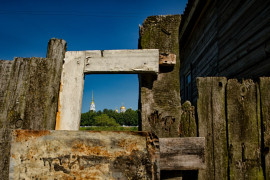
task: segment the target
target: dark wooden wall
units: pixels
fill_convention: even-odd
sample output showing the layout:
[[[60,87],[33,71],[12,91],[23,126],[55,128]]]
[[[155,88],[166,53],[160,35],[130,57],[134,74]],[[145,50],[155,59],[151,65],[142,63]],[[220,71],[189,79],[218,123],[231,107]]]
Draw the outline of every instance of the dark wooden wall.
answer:
[[[181,64],[180,68],[181,84],[181,98],[185,101],[184,92],[184,87],[185,83],[184,78],[185,75],[190,69],[192,78],[191,89],[192,96],[190,100],[195,103],[197,98],[196,81],[196,77],[217,76],[224,76],[230,78],[257,78],[261,76],[269,76],[270,74],[270,25],[270,1],[260,0],[232,0],[228,1],[218,0],[203,0],[199,2],[186,28],[184,24],[191,15],[190,10],[194,2],[190,0],[186,11],[183,16],[183,20],[180,29],[180,54]]]

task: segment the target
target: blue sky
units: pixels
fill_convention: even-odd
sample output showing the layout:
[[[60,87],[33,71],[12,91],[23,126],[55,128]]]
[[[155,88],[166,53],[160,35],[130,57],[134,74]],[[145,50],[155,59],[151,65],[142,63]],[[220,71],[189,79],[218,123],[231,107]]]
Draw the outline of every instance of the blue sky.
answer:
[[[0,0],[0,59],[5,60],[11,60],[15,57],[45,57],[49,39],[54,37],[63,39],[67,41],[67,51],[86,50],[134,49],[138,48],[139,26],[148,16],[155,15],[180,14],[183,13],[187,0],[101,0],[97,1],[89,0],[8,0]],[[88,111],[91,99],[91,91],[94,90],[94,98],[97,110],[120,108],[123,103],[127,108],[137,109],[138,99],[138,80],[137,75],[87,75],[85,79],[85,84],[82,108],[82,112]]]

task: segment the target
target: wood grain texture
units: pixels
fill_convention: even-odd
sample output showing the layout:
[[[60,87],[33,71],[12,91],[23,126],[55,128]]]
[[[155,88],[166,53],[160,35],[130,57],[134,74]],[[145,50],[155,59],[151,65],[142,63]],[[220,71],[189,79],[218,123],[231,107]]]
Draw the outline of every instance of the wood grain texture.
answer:
[[[218,0],[216,1],[210,0],[202,6],[198,6],[196,10],[198,18],[194,18],[188,23],[189,29],[187,32],[180,32],[186,35],[180,39],[180,46],[181,66],[180,74],[182,79],[190,70],[192,75],[192,98],[188,100],[195,104],[198,95],[196,88],[196,77],[219,76],[223,76],[229,78],[258,78],[261,76],[270,76],[269,50],[270,30],[269,22],[270,6],[270,1],[260,0],[235,0],[226,1]],[[188,6],[193,6],[196,2],[189,1]],[[186,93],[182,93],[181,99],[186,101],[184,94]],[[184,83],[181,83],[181,88],[184,92]]]
[[[206,78],[198,78],[197,80],[198,94],[199,96],[197,104],[198,116],[199,132],[199,136],[206,138],[206,170],[199,170],[199,179],[227,179],[228,159],[227,143],[226,128],[226,123],[225,100],[225,92],[227,81],[227,79],[223,77],[208,77]]]
[[[140,29],[139,49],[159,49],[161,53],[171,54],[176,54],[176,62],[175,66],[160,66],[158,75],[144,74],[139,75],[140,83],[140,94],[139,107],[141,114],[142,130],[155,133],[159,137],[178,137],[179,132],[178,132],[181,115],[180,85],[179,74],[180,60],[178,55],[179,53],[179,27],[181,20],[181,15],[169,15],[165,16],[151,16],[146,19]]]
[[[263,142],[262,148],[263,146],[262,152],[265,162],[265,176],[266,180],[269,180],[270,178],[270,155],[269,151],[270,145],[270,78],[268,77],[261,77],[260,80],[260,90],[261,104],[261,108],[262,132]]]
[[[151,75],[143,74],[139,75],[139,83],[140,89],[139,94],[140,98],[138,107],[140,110],[141,123],[138,125],[142,127],[141,129],[145,131],[154,132],[159,138],[164,137],[179,137],[179,126],[181,115],[180,83],[179,76],[180,61],[179,54],[179,27],[181,20],[181,15],[167,15],[165,16],[150,16],[145,20],[140,28],[139,49],[159,49],[161,53],[171,54],[176,54],[176,64],[173,66],[160,66],[158,75]],[[170,171],[161,171],[161,178],[165,180],[168,176],[171,179],[178,179],[182,176],[178,170],[174,173]]]
[[[204,169],[205,167],[205,161],[204,157],[205,151],[205,138],[203,137],[186,137],[184,138],[159,138],[160,150],[160,169],[163,170],[193,170]]]
[[[257,92],[257,87],[255,83],[251,80],[245,80],[241,83],[234,79],[228,80],[227,91],[227,108],[228,126],[228,130],[230,162],[229,161],[230,169],[230,179],[234,180],[243,179],[263,179],[263,171],[261,165],[261,158],[260,154],[261,148],[261,126],[259,109],[260,105]]]

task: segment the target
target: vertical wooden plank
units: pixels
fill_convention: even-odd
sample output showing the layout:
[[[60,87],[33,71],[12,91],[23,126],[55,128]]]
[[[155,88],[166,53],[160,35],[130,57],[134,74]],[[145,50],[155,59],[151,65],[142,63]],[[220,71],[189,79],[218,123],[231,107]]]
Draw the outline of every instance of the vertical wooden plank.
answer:
[[[251,80],[245,80],[240,84],[236,79],[232,79],[228,81],[227,90],[227,106],[228,126],[228,130],[230,158],[230,179],[234,180],[243,179],[263,179],[263,172],[261,166],[260,150],[261,142],[261,138],[260,134],[261,130],[261,127],[258,109],[259,104],[257,101],[257,88],[255,83]]]
[[[81,114],[82,99],[83,95],[84,81],[84,71],[85,51],[67,51],[65,55],[65,63],[63,64],[63,68],[61,78],[61,86],[59,96],[58,110],[57,114],[56,125],[55,130],[79,130]],[[71,90],[76,90],[76,94],[75,92]]]
[[[227,143],[226,127],[225,98],[225,89],[227,81],[226,77],[208,77],[204,78],[197,78],[198,95],[199,97],[197,103],[198,116],[199,132],[199,136],[206,138],[206,170],[199,170],[199,179],[216,179],[218,180],[227,179],[228,158]]]
[[[270,178],[270,155],[269,151],[270,145],[270,77],[261,77],[260,80],[260,91],[261,107],[261,111],[262,129],[263,145],[261,146],[265,149],[262,149],[262,151],[264,158],[265,172],[265,176],[266,180],[269,180]]]
[[[143,74],[139,76],[140,82],[140,93],[139,91],[140,101],[139,107],[141,115],[141,126],[144,131],[154,132],[159,137],[179,137],[179,126],[181,115],[180,83],[179,76],[180,63],[179,54],[179,28],[181,20],[181,15],[168,15],[166,16],[151,16],[146,19],[140,29],[139,49],[159,49],[160,53],[173,54],[177,54],[175,66],[160,66],[158,75],[153,75]],[[161,179],[169,178],[172,179],[179,179],[181,175],[181,172],[161,171]]]

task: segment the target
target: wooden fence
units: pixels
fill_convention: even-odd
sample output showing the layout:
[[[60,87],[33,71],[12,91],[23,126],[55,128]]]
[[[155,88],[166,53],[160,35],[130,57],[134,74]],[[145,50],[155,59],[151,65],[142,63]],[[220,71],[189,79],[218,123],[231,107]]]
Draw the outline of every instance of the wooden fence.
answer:
[[[269,152],[270,142],[270,77],[261,77],[257,83],[251,80],[243,80],[240,82],[235,79],[229,79],[222,77],[197,78],[198,95],[197,106],[199,137],[206,137],[206,169],[199,171],[198,179],[236,179],[270,179],[270,156]]]

